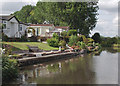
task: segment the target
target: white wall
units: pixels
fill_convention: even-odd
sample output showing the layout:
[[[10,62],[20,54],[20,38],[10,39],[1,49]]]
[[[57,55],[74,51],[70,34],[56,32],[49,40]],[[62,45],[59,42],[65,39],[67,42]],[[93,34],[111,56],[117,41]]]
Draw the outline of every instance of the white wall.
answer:
[[[22,31],[18,32],[19,24],[19,22],[13,17],[10,21],[6,21],[6,29],[3,29],[3,31],[7,36],[12,38],[15,37],[20,38],[21,36],[20,32],[21,33],[22,33],[23,36],[25,33],[25,29],[26,31],[27,26],[23,24],[21,24],[22,26]]]

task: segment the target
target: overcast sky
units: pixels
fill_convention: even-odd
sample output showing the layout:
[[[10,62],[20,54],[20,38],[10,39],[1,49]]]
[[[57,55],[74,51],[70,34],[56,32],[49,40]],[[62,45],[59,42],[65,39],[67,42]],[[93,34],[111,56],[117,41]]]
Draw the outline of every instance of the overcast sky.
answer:
[[[118,35],[118,1],[120,0],[99,0],[98,7],[99,5],[99,9],[98,14],[99,12],[98,18],[99,18],[96,26],[93,31],[90,32],[93,34],[96,32],[98,32],[103,36],[112,37]],[[0,6],[1,6],[0,10],[1,10],[0,14],[4,15],[2,14],[6,15],[10,14],[16,11],[18,11],[23,7],[21,6],[27,5],[29,4],[34,5],[36,4],[38,0],[19,0],[19,3],[18,0],[0,0]]]

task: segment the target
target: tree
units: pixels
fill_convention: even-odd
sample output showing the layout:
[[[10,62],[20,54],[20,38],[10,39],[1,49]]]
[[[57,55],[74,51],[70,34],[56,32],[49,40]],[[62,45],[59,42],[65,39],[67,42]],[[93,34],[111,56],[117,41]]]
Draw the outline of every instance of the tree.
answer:
[[[97,10],[98,12],[98,8],[97,3],[99,2],[58,2],[60,3],[56,2],[39,2],[41,1],[37,2],[36,6],[35,7],[27,6],[23,7],[22,10],[19,11],[15,13],[18,19],[20,19],[20,21],[27,22],[25,21],[32,23],[43,23],[45,21],[49,21],[49,23],[54,24],[56,26],[69,26],[70,28],[78,30],[79,28],[79,32],[77,32],[86,36],[89,36],[90,32],[95,26],[97,21],[97,17],[96,16],[98,15]],[[27,9],[30,8],[29,10]]]
[[[67,35],[69,36],[73,35],[77,35],[77,31],[74,29],[72,29],[68,31]]]
[[[31,16],[31,12],[34,8],[34,6],[28,5],[25,6],[24,5],[20,11],[16,11],[14,14],[19,20],[20,21],[25,23],[29,23],[30,20],[28,19],[32,18],[29,16]]]
[[[99,33],[95,33],[92,37],[92,38],[96,43],[100,43],[101,42],[101,38]]]

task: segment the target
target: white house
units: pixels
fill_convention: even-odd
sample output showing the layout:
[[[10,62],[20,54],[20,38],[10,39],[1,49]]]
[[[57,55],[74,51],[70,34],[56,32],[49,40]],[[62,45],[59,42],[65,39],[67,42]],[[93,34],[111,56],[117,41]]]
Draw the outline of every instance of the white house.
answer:
[[[27,27],[27,24],[22,23],[14,16],[0,16],[0,18],[1,22],[0,22],[1,24],[2,23],[4,27],[3,28],[3,33],[7,35],[8,37],[13,38],[21,38],[22,35],[24,35]]]
[[[35,36],[44,37],[52,37],[52,34],[48,33],[54,30],[55,28],[53,24],[30,24],[29,27],[33,28],[35,31]],[[28,32],[28,37],[30,37],[34,34],[29,33]]]
[[[64,31],[68,31],[69,30],[69,26],[56,26],[55,28],[55,32],[60,32],[60,33]]]
[[[56,27],[52,24],[30,24],[29,27],[33,28],[35,31],[35,35],[41,37],[52,37],[54,32],[55,33],[56,33],[60,35],[60,33],[64,31],[68,31],[69,30],[69,26],[56,26]],[[33,34],[32,33],[28,33],[28,37],[31,37]],[[32,32],[32,29],[31,30]]]

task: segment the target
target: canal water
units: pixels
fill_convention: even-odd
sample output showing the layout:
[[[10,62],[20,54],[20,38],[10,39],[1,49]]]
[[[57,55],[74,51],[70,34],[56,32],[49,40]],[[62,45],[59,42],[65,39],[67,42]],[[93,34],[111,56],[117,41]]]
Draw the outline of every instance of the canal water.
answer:
[[[118,82],[118,52],[114,50],[110,49],[106,49],[98,53],[92,53],[84,55],[77,56],[69,59],[68,58],[66,59],[59,60],[45,63],[36,65],[28,66],[21,68],[20,75],[20,76],[17,80],[17,81],[11,83],[31,84],[35,84],[33,85],[40,84],[117,84]]]

